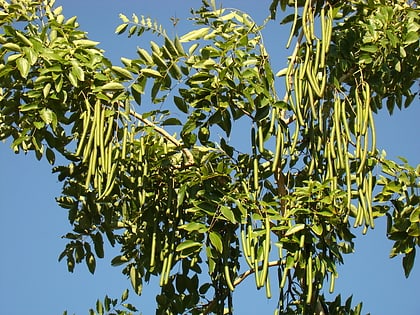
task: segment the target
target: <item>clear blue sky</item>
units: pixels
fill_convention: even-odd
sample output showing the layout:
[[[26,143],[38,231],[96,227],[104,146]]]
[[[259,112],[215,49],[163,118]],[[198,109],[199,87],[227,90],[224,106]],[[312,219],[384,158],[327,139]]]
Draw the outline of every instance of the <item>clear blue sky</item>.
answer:
[[[75,274],[68,273],[64,262],[58,263],[57,258],[66,243],[60,236],[70,231],[66,212],[55,203],[54,198],[60,194],[61,184],[51,172],[51,168],[45,160],[38,162],[33,155],[14,155],[8,144],[0,143],[0,253],[0,313],[6,315],[21,315],[25,314],[42,315],[60,314],[67,309],[69,313],[86,314],[89,308],[94,306],[97,298],[102,299],[106,294],[112,297],[119,297],[124,289],[130,285],[117,267],[110,267],[110,261],[113,257],[112,250],[106,250],[106,258],[98,261],[95,275],[91,275],[84,264],[76,266]],[[363,313],[378,315],[399,314],[420,315],[419,295],[420,271],[420,256],[418,258],[411,276],[407,281],[404,277],[400,257],[388,259],[391,243],[385,239],[385,227],[382,220],[375,230],[356,240],[356,254],[345,256],[345,265],[340,268],[340,276],[336,284],[336,293],[342,293],[343,298],[354,294],[353,302],[364,301]],[[199,0],[157,0],[151,1],[129,0],[57,0],[64,8],[63,14],[68,18],[76,14],[83,30],[88,31],[90,39],[100,41],[108,57],[117,62],[120,56],[134,57],[136,45],[147,46],[148,40],[133,38],[128,41],[122,36],[115,36],[114,29],[119,24],[118,13],[145,15],[158,18],[159,22],[167,26],[170,34],[177,32],[181,34],[187,31],[189,23],[185,18],[189,16],[189,9],[200,4]],[[409,109],[395,112],[392,118],[385,112],[377,116],[378,146],[386,150],[390,157],[405,156],[413,166],[420,163],[420,145],[418,123],[420,116],[420,104],[418,97]],[[276,301],[275,294],[271,301],[266,301],[264,290],[256,291],[252,279],[241,284],[234,293],[235,314],[272,314]],[[271,54],[275,72],[285,65],[283,49],[289,29],[274,22],[264,33],[266,46]],[[254,1],[249,0],[235,1],[223,1],[224,7],[234,7],[244,10],[260,22],[267,16],[270,0]],[[154,314],[156,286],[146,286],[142,297],[131,296],[130,301],[146,314]],[[171,16],[181,18],[175,30],[172,26]]]

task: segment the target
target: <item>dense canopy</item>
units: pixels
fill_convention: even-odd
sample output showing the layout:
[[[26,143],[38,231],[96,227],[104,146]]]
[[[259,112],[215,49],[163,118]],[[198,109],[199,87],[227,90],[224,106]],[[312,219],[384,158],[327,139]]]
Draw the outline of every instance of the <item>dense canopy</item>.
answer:
[[[148,46],[138,47],[136,59],[121,58],[122,65],[113,64],[79,26],[76,17],[66,18],[52,0],[2,0],[0,15],[0,139],[11,139],[14,152],[34,151],[38,159],[46,157],[63,185],[62,196],[57,198],[59,205],[68,210],[68,218],[73,230],[64,236],[69,240],[60,256],[72,273],[77,263],[85,262],[90,272],[94,273],[98,258],[104,258],[104,241],[121,250],[111,264],[121,265],[135,292],[141,294],[144,283],[157,275],[161,291],[156,298],[157,314],[233,314],[232,293],[247,277],[254,277],[256,289],[264,288],[267,296],[278,299],[277,312],[281,314],[360,314],[360,307],[341,300],[327,301],[322,293],[325,285],[333,292],[338,265],[343,263],[343,255],[354,250],[354,229],[362,228],[364,233],[375,225],[375,218],[388,217],[388,238],[395,242],[391,255],[402,254],[404,274],[409,277],[420,238],[420,200],[418,196],[420,167],[390,160],[376,147],[375,112],[409,107],[418,96],[420,15],[415,2],[382,0],[326,1],[273,1],[269,9],[272,20],[282,18],[281,24],[290,24],[290,36],[286,46],[293,48],[285,69],[273,71],[263,38],[264,25],[257,25],[249,15],[240,10],[223,8],[214,2],[203,1],[200,7],[192,10],[192,30],[179,36],[171,36],[154,20],[144,16],[120,14],[121,22],[115,33],[135,37],[150,33],[156,37]],[[97,304],[97,313],[108,312],[118,301],[107,298]],[[244,140],[240,147],[229,141],[238,128]],[[281,96],[275,85],[276,79],[285,81],[285,93]],[[127,303],[119,315],[137,311]],[[57,155],[67,164],[55,165]]]

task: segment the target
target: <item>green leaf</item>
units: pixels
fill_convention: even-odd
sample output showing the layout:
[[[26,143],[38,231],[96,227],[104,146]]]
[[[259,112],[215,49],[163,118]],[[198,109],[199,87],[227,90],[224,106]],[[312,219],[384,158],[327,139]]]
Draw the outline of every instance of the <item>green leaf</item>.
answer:
[[[280,70],[276,73],[276,76],[281,77],[286,75],[288,70],[287,66],[286,68],[284,68]]]
[[[52,126],[54,129],[57,124],[57,118],[55,113],[51,110],[47,108],[43,108],[40,112],[40,116],[43,121],[47,124],[53,125]]]
[[[129,24],[122,24],[118,26],[115,31],[116,34],[121,34],[127,29],[128,25]]]
[[[10,43],[6,43],[2,44],[2,48],[5,48],[11,51],[20,52],[21,52],[21,47],[18,45],[14,43],[8,42]]]
[[[209,27],[206,27],[195,30],[194,30],[184,35],[180,38],[180,41],[181,43],[195,40],[203,38],[206,34],[207,35],[210,29]]]
[[[285,236],[289,236],[298,232],[299,231],[303,230],[305,228],[305,224],[304,224],[300,223],[302,224],[297,224],[289,228],[285,234]]]
[[[87,48],[89,47],[93,47],[97,46],[100,42],[90,40],[86,39],[80,39],[78,40],[74,40],[72,41],[75,46],[78,47],[83,47]]]
[[[322,235],[323,231],[323,226],[320,224],[313,224],[311,227],[312,231],[317,235],[319,236]]]
[[[163,126],[168,125],[182,125],[181,121],[179,119],[175,118],[169,118],[165,120],[164,120],[161,125]]]
[[[114,257],[111,262],[111,265],[114,266],[119,266],[128,262],[130,259],[123,255],[119,255],[119,256]]]
[[[131,304],[129,303],[125,303],[123,304],[121,305],[130,311],[135,312],[139,311]]]
[[[22,57],[16,60],[16,64],[18,69],[20,73],[23,78],[27,78],[27,77],[29,73],[30,68],[30,64],[27,59],[26,59]]]
[[[131,87],[131,93],[135,101],[138,105],[141,105],[141,92],[139,92],[139,86],[137,84],[133,84]]]
[[[117,66],[112,66],[111,68],[114,72],[120,76],[125,79],[132,80],[133,78],[131,73],[127,69]]]
[[[44,87],[43,90],[43,94],[44,98],[47,98],[51,89],[52,85],[51,87],[51,83],[47,83]]]
[[[149,65],[153,65],[154,62],[153,61],[152,57],[146,50],[141,48],[137,48],[137,52],[139,56],[143,59],[144,62]]]
[[[405,45],[409,45],[411,44],[419,41],[419,35],[418,33],[414,31],[409,31],[411,32],[408,32],[404,39],[404,43]]]
[[[111,299],[106,295],[104,299],[104,301],[105,311],[108,312],[110,311],[111,301]]]
[[[129,290],[127,289],[125,289],[121,297],[121,302],[123,302],[127,300],[129,295]]]
[[[177,246],[176,249],[177,253],[178,252],[188,249],[193,249],[197,250],[201,248],[203,244],[199,242],[196,242],[191,240],[187,240]]]
[[[96,309],[99,315],[102,315],[103,313],[103,306],[102,302],[98,299],[96,303]]]
[[[141,69],[140,72],[147,77],[150,77],[161,78],[162,76],[159,72],[153,69],[149,69],[145,68],[147,69]]]
[[[78,87],[78,81],[76,76],[74,72],[72,70],[69,74],[68,72],[68,77],[70,82],[74,87]]]
[[[106,84],[101,87],[100,88],[101,91],[118,91],[123,90],[126,88],[121,83],[115,82],[111,82]]]
[[[73,64],[71,72],[73,76],[77,78],[78,80],[83,82],[85,79],[84,72],[82,68],[78,65],[77,64]]]
[[[185,113],[188,113],[188,107],[183,98],[182,98],[178,96],[174,96],[174,102],[178,109]]]
[[[86,263],[88,267],[88,270],[93,274],[94,274],[96,267],[96,260],[94,256],[90,251],[86,256]]]
[[[199,233],[203,233],[207,232],[208,229],[205,224],[197,222],[191,222],[185,225],[180,226],[179,228],[185,230],[189,232],[194,231],[198,231]]]
[[[55,155],[53,151],[49,148],[47,148],[46,151],[46,157],[49,163],[52,165],[55,163]]]
[[[211,243],[216,250],[220,253],[224,252],[223,251],[223,246],[222,239],[219,233],[214,231],[211,231],[209,234],[209,238]]]
[[[104,256],[103,240],[102,235],[100,232],[96,232],[98,233],[91,235],[91,237],[93,241],[95,251],[96,255],[100,258],[103,258]]]
[[[235,220],[234,214],[231,208],[222,205],[220,208],[220,210],[223,215],[226,219],[232,223],[236,223],[236,218]]]
[[[120,12],[119,17],[124,23],[128,23],[129,21],[129,20],[126,15],[125,15],[121,13]]]
[[[414,247],[409,253],[404,256],[402,262],[404,270],[405,276],[407,278],[408,278],[412,269],[414,265],[416,250]]]
[[[366,45],[359,48],[363,51],[364,51],[372,53],[376,53],[378,51],[378,47],[375,45]]]

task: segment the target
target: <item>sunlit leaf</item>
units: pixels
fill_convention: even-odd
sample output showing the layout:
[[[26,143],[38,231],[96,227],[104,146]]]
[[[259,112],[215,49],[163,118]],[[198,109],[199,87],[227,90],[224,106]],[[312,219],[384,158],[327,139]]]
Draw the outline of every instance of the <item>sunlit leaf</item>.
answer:
[[[209,234],[209,238],[211,243],[218,252],[221,253],[223,252],[223,245],[222,240],[220,234],[214,231],[211,231]]]
[[[305,228],[305,224],[297,224],[291,227],[286,231],[285,236],[289,236],[298,232],[304,229]]]
[[[202,38],[203,37],[209,33],[210,28],[208,27],[204,27],[196,30],[194,30],[184,35],[180,38],[180,41],[181,43],[191,41]]]
[[[178,252],[188,249],[191,249],[198,250],[203,244],[199,242],[196,242],[191,240],[187,240],[177,246],[176,249],[177,253]]]
[[[140,72],[146,76],[149,77],[159,78],[162,77],[162,76],[159,71],[157,71],[153,69],[149,69],[145,68],[146,69],[141,69],[141,71]]]
[[[29,73],[30,68],[30,64],[27,59],[26,59],[22,57],[16,60],[16,64],[18,69],[20,73],[23,78],[27,78],[27,77]]]
[[[123,90],[126,88],[121,83],[115,82],[111,82],[106,84],[101,87],[100,86],[100,90],[105,91],[118,91]]]

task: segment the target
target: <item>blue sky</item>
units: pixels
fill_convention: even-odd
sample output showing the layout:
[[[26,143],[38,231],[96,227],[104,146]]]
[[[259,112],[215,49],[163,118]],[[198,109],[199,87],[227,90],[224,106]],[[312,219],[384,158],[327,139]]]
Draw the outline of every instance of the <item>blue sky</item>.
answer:
[[[106,258],[98,261],[95,275],[91,275],[84,264],[77,266],[73,274],[68,273],[64,262],[58,263],[57,258],[65,245],[62,235],[70,231],[66,212],[56,204],[54,198],[60,194],[61,185],[45,160],[37,161],[33,155],[15,155],[10,149],[8,143],[0,143],[0,209],[2,217],[0,221],[0,293],[1,313],[6,315],[39,314],[47,315],[60,314],[67,309],[69,313],[86,314],[89,308],[94,306],[97,298],[102,299],[106,294],[112,297],[119,297],[125,288],[131,286],[117,267],[110,267],[110,261],[113,257],[113,249],[106,250]],[[340,275],[336,283],[336,293],[342,293],[343,298],[354,294],[353,302],[364,301],[363,313],[383,315],[393,314],[420,315],[420,307],[418,301],[420,277],[419,257],[409,280],[404,278],[400,257],[388,259],[391,242],[385,240],[385,224],[381,219],[375,230],[356,240],[356,254],[345,256],[345,265],[339,269]],[[143,15],[154,17],[167,27],[169,34],[188,32],[190,21],[186,21],[191,7],[200,5],[200,0],[182,0],[177,1],[161,0],[149,1],[131,0],[57,0],[57,4],[63,5],[66,18],[77,15],[82,29],[88,31],[90,39],[99,41],[107,56],[115,62],[122,56],[134,57],[136,46],[148,46],[148,40],[135,38],[128,40],[114,34],[115,27],[119,24],[118,13]],[[378,147],[386,150],[389,157],[405,156],[413,166],[420,163],[420,145],[418,123],[420,116],[420,102],[418,97],[410,107],[403,111],[396,111],[391,118],[387,112],[380,113],[377,117]],[[239,286],[234,294],[235,314],[272,314],[276,301],[275,297],[270,301],[266,301],[264,290],[256,291],[251,278]],[[272,22],[264,33],[266,45],[271,57],[275,72],[285,66],[284,49],[288,28],[279,26],[277,22]],[[236,7],[249,13],[258,23],[268,15],[269,0],[252,1],[248,0],[222,1],[224,7]],[[142,297],[131,296],[130,301],[146,314],[154,314],[156,286],[146,286]],[[174,29],[169,17],[176,17],[181,20]]]

